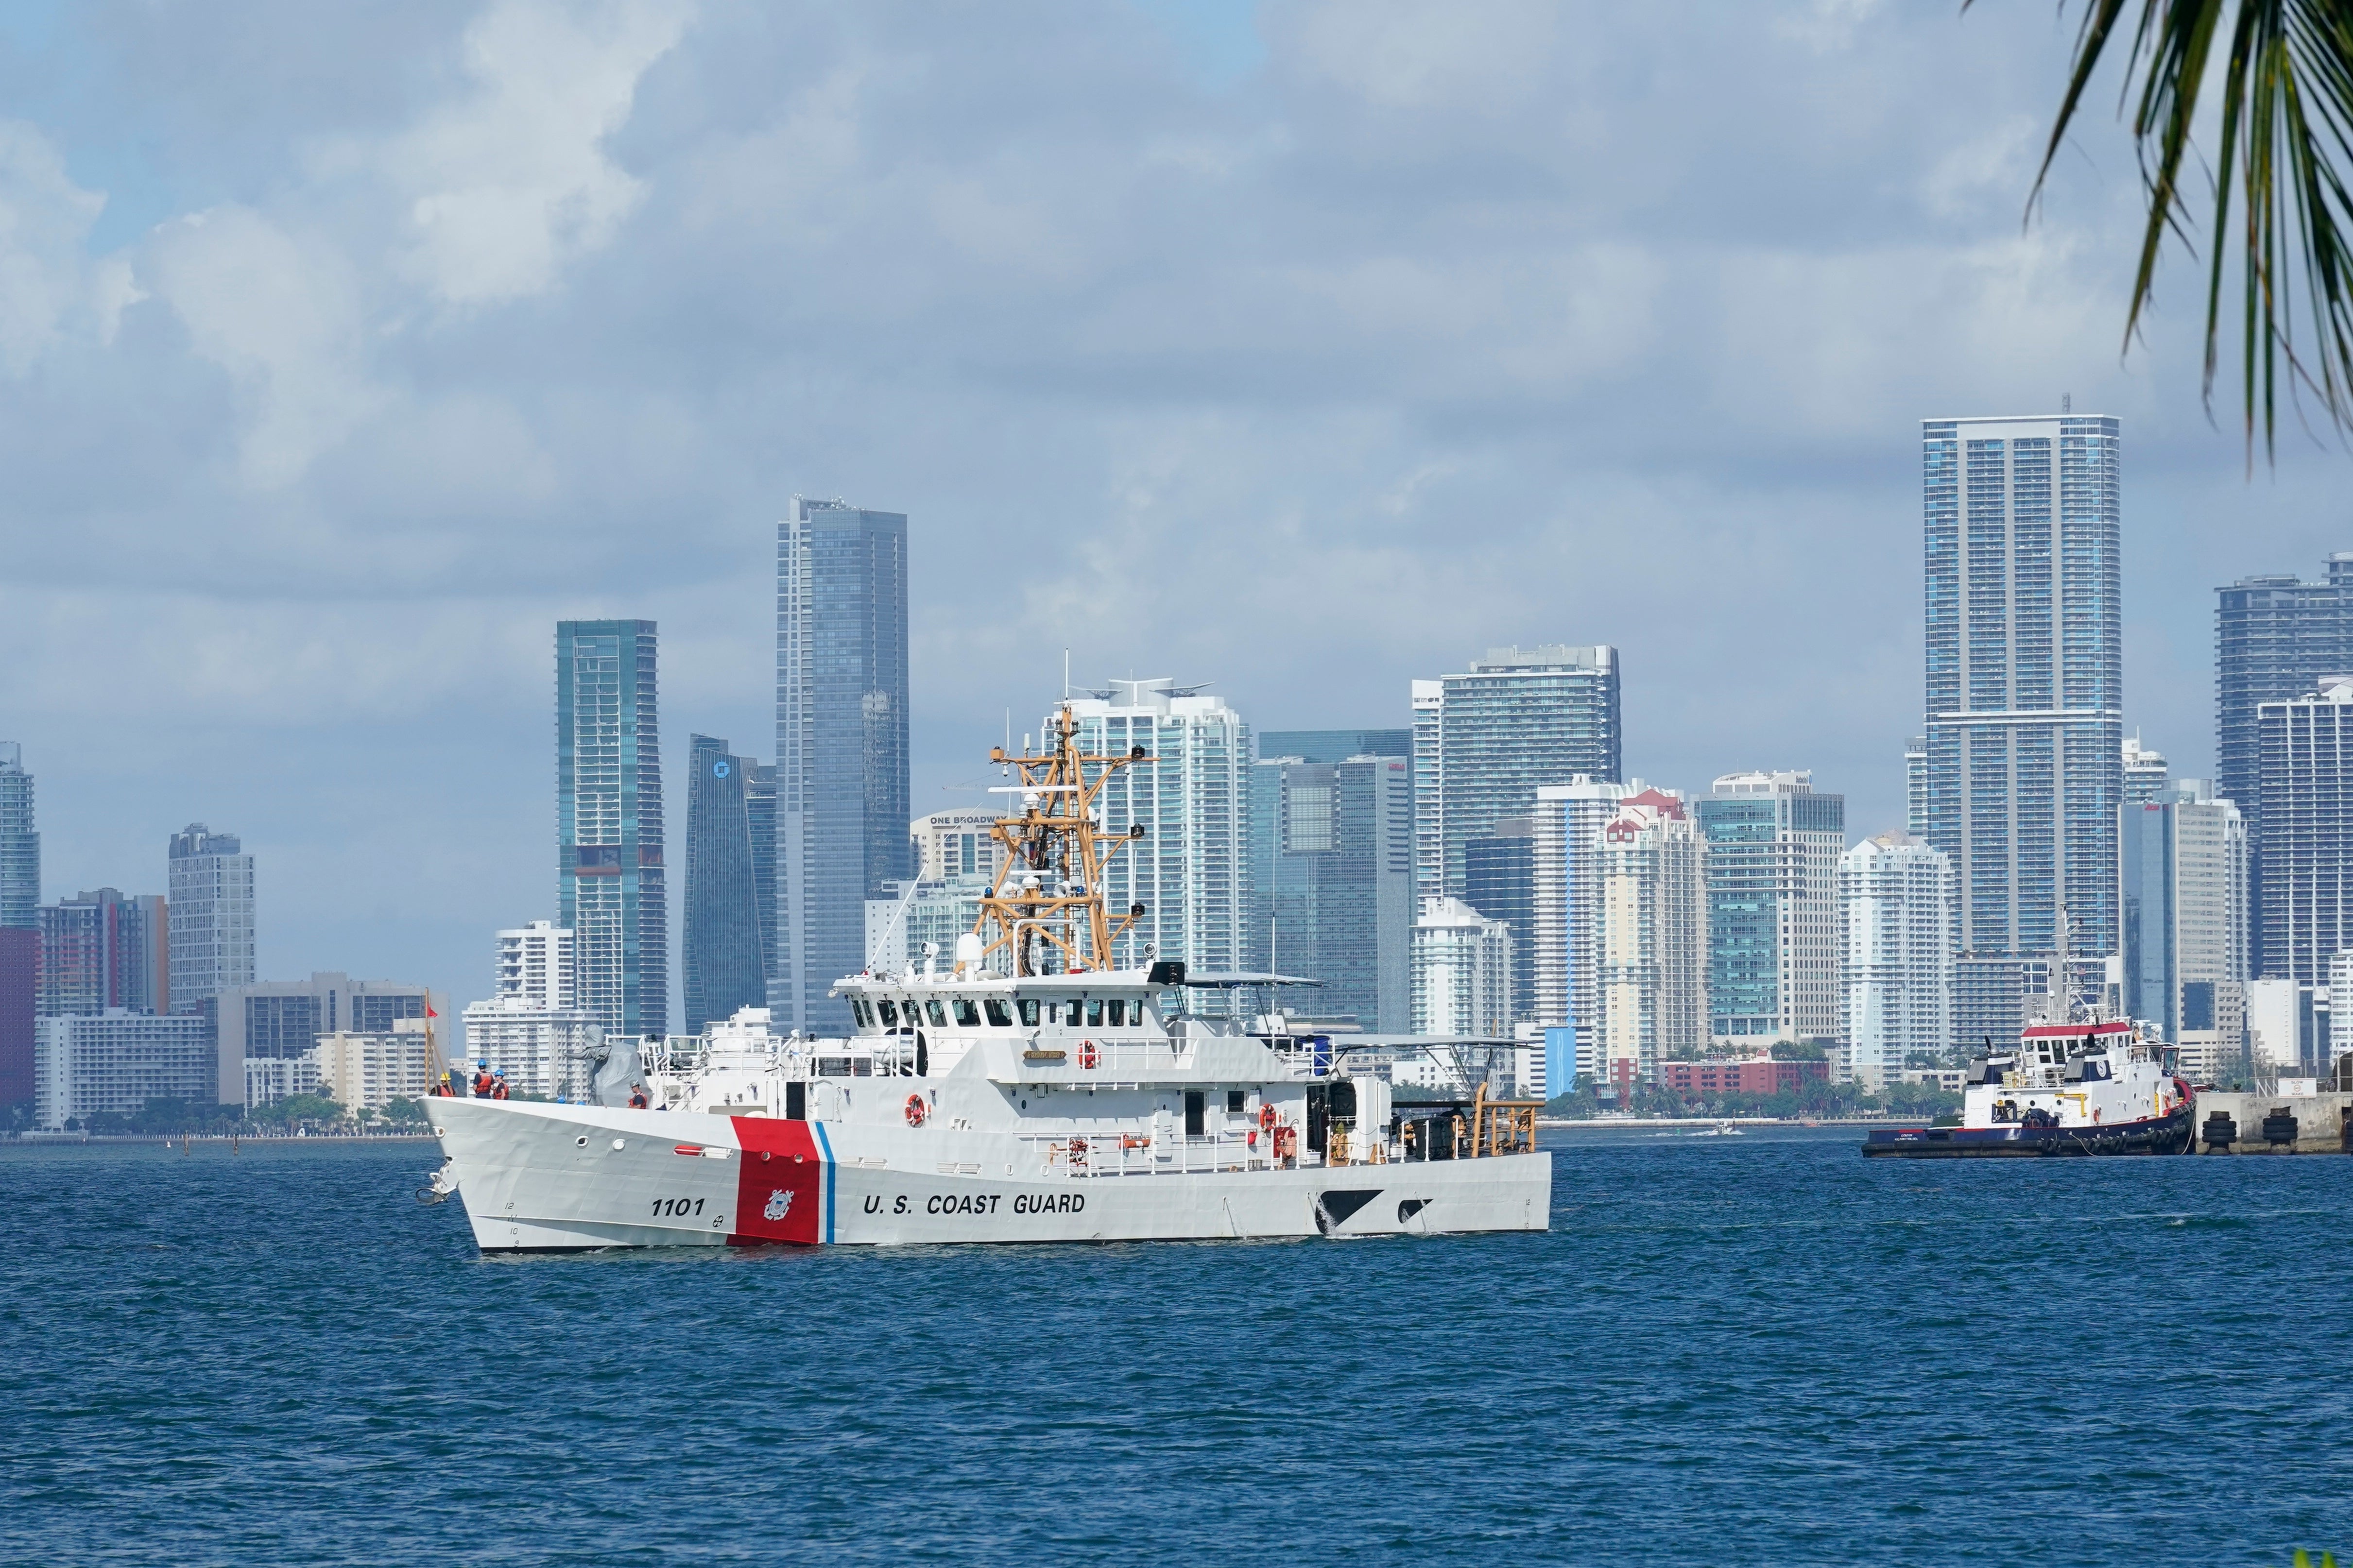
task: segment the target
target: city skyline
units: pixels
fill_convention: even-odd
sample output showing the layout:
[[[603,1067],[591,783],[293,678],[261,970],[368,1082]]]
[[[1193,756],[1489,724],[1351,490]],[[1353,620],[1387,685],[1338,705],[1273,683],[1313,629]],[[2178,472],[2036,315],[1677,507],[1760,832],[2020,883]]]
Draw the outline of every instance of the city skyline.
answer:
[[[11,343],[0,399],[25,437],[0,662],[0,710],[42,774],[47,900],[96,886],[157,891],[146,845],[195,818],[237,828],[268,868],[261,971],[296,974],[377,951],[387,972],[466,977],[486,927],[543,915],[545,626],[621,616],[661,622],[670,723],[767,753],[768,697],[743,679],[773,648],[770,531],[792,492],[871,498],[917,519],[922,553],[909,582],[913,809],[972,805],[987,747],[1059,690],[1062,647],[1089,680],[1171,669],[1207,679],[1257,726],[1404,725],[1391,693],[1491,645],[1609,641],[1626,651],[1627,768],[1692,787],[1742,766],[1804,766],[1847,796],[1854,828],[1895,826],[1886,749],[1918,729],[1915,417],[2094,406],[2127,421],[2127,720],[2186,776],[2211,776],[2211,589],[2249,574],[2316,574],[2333,551],[2342,456],[2286,431],[2272,474],[2200,402],[2192,268],[2167,263],[2147,342],[2119,362],[2125,139],[2087,121],[2032,226],[2019,225],[2035,160],[2016,128],[2045,118],[2062,75],[2042,12],[1876,7],[1807,22],[1742,11],[1672,47],[1725,89],[1705,110],[1751,129],[1737,144],[1577,62],[1660,59],[1670,31],[1653,13],[1587,16],[1577,50],[1480,11],[1430,40],[1386,13],[1361,56],[1278,28],[1214,82],[1152,22],[1117,7],[1067,15],[976,123],[911,88],[937,49],[994,50],[969,19],[849,14],[825,29],[718,11],[631,39],[582,37],[554,11],[533,20],[544,55],[603,61],[614,95],[550,125],[549,213],[594,183],[608,220],[528,249],[428,243],[411,217],[469,159],[423,172],[397,156],[498,82],[460,68],[483,7],[417,15],[414,42],[452,68],[421,74],[317,30],[257,33],[255,61],[332,89],[248,100],[228,70],[160,82],[164,60],[216,60],[224,41],[175,16],[135,56],[105,46],[112,13],[76,12],[27,49],[72,48],[89,69],[35,71],[18,109],[29,152],[0,179],[51,247],[26,258],[58,309]],[[1561,146],[1559,103],[1596,105],[1650,161],[1630,170]],[[163,163],[124,163],[107,121],[58,95],[137,113]],[[1092,107],[1113,184],[1051,123],[1073,89]],[[1816,603],[1835,608],[1836,637],[1783,635]],[[773,201],[740,188],[786,166],[807,180]],[[744,159],[739,136],[774,138],[783,162]],[[207,290],[237,275],[270,279],[252,299]],[[319,300],[321,314],[256,310],[261,300]]]

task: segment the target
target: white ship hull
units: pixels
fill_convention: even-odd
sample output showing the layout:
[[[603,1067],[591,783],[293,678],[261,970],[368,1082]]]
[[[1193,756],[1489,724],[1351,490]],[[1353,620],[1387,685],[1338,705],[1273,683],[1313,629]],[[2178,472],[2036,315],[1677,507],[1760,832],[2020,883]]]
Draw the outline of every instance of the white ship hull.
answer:
[[[1446,1160],[1181,1170],[1138,1158],[1123,1173],[1103,1153],[1085,1171],[1041,1163],[1035,1141],[1000,1132],[509,1101],[437,1098],[427,1102],[447,1161],[442,1185],[453,1183],[484,1252],[717,1245],[881,1245],[1209,1239],[1542,1230],[1548,1226],[1552,1162],[1547,1152]]]

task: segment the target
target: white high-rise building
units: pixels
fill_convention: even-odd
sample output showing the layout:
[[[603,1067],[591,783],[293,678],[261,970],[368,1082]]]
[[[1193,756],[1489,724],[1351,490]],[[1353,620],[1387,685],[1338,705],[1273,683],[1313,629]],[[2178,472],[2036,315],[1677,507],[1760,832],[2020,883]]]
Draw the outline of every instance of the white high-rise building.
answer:
[[[1656,1083],[1661,1061],[1687,1058],[1708,1043],[1707,914],[1703,844],[1679,795],[1652,787],[1621,802],[1616,814],[1599,829],[1601,910],[1599,983],[1603,1006],[1595,1076],[1603,1090],[1623,1097],[1634,1084]]]
[[[1906,740],[1905,751],[1906,783],[1906,811],[1905,832],[1915,837],[1925,837],[1928,817],[1928,772],[1927,742],[1926,736],[1916,736]]]
[[[1413,933],[1412,1016],[1416,1035],[1503,1038],[1511,1037],[1512,956],[1509,922],[1487,918],[1461,900],[1449,898],[1426,898]]]
[[[2122,799],[2127,805],[2145,803],[2154,799],[2170,787],[2167,759],[2161,752],[2144,747],[2137,731],[2123,740],[2121,752],[2124,783]]]
[[[156,1097],[203,1102],[216,1100],[218,1082],[215,1044],[204,1018],[190,1016],[159,1016],[111,1008],[100,1014],[37,1019],[34,1068],[36,1125],[56,1131],[100,1112],[136,1113]]]
[[[607,1031],[592,1013],[576,1005],[574,931],[545,920],[495,932],[494,994],[464,1008],[465,1050],[460,1061],[487,1061],[492,1069],[503,1069],[514,1092],[551,1099],[585,1100],[591,1093],[591,1057],[601,1046]]]
[[[1623,784],[1577,774],[1566,784],[1538,787],[1532,813],[1534,934],[1527,952],[1514,955],[1531,999],[1526,1016],[1542,1026],[1571,1029],[1577,1081],[1590,1081],[1599,1037],[1600,831],[1616,815],[1621,801],[1646,789],[1641,779]]]
[[[422,1019],[397,1019],[387,1033],[363,1034],[342,1031],[320,1037],[308,1057],[316,1069],[319,1090],[349,1110],[378,1110],[396,1098],[417,1100],[427,1093],[441,1067]]]
[[[977,873],[917,881],[885,883],[885,898],[866,900],[866,956],[870,970],[906,973],[920,973],[929,962],[943,973],[952,973],[957,937],[976,930],[982,900],[993,888],[993,875]],[[989,955],[982,967],[988,973],[1009,973],[1009,952],[1000,948]]]
[[[575,1005],[574,932],[546,921],[534,921],[522,927],[496,931],[495,994],[500,997],[517,997],[546,1008],[570,1008]]]
[[[934,812],[914,819],[910,829],[919,860],[917,877],[923,881],[935,881],[954,877],[976,875],[993,878],[1003,859],[1003,848],[992,834],[999,811],[987,808],[959,808]]]
[[[1231,973],[1244,970],[1253,896],[1250,844],[1251,744],[1248,724],[1221,699],[1156,679],[1112,681],[1110,695],[1074,699],[1070,702],[1084,752],[1124,756],[1140,745],[1149,759],[1118,770],[1097,796],[1103,828],[1114,838],[1139,823],[1146,832],[1110,857],[1102,891],[1115,923],[1136,904],[1145,910],[1114,942],[1116,961],[1124,966],[1142,965],[1147,946],[1156,958],[1182,960],[1196,973]],[[1226,1007],[1239,992],[1187,992],[1188,1006]],[[1057,720],[1050,713],[1036,738],[1042,746]]]
[[[2337,1058],[2353,1052],[2353,949],[2343,949],[2332,955],[2329,966],[2329,1057],[2332,1063]]]
[[[1913,1051],[1929,1053],[1941,1061],[1952,1044],[1951,1006],[1954,920],[1951,861],[1938,850],[1906,833],[1892,832],[1864,840],[1843,854],[1837,871],[1844,947],[1844,1032],[1849,1075],[1873,1091],[1896,1079]]]
[[[236,836],[211,832],[204,824],[192,824],[170,839],[168,868],[168,935],[169,999],[174,1013],[195,1013],[204,1002],[230,988],[251,984],[256,978],[256,919],[254,862]]]

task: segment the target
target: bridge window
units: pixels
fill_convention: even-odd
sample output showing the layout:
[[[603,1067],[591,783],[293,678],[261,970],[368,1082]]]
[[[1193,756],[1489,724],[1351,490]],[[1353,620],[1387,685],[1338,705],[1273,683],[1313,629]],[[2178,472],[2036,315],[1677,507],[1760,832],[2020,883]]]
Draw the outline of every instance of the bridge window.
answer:
[[[890,999],[882,999],[877,1005],[881,1024],[885,1027],[895,1027],[898,1022],[896,1007]]]
[[[955,1019],[958,1026],[965,1027],[976,1027],[980,1026],[980,1017],[972,1001],[959,997],[954,1003]]]
[[[1003,1000],[991,996],[984,1001],[989,1025],[999,1027],[1010,1027],[1012,1021],[1010,1014]]]
[[[1124,1026],[1125,1023],[1126,1003],[1122,999],[1113,998],[1106,1003],[1108,1025],[1113,1027]]]
[[[1026,1026],[1036,1026],[1039,1021],[1039,1003],[1036,998],[1023,997],[1018,999],[1017,1003],[1022,1025]]]
[[[872,1019],[867,1004],[862,999],[852,997],[851,1003],[854,1017],[860,1028],[871,1027]]]
[[[1086,1004],[1086,1025],[1091,1027],[1102,1027],[1103,1020],[1103,1002],[1100,999],[1091,999]]]
[[[930,999],[924,1005],[931,1024],[934,1027],[942,1028],[946,1026],[946,1016],[942,1003],[936,999]]]

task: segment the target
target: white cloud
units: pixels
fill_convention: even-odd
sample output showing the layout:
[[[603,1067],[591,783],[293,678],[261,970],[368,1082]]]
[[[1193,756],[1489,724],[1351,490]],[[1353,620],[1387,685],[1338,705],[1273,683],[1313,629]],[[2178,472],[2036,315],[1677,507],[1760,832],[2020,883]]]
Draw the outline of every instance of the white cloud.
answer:
[[[366,847],[437,844],[463,883],[342,930],[364,944],[408,921],[417,948],[332,947],[280,911],[263,916],[275,972],[338,965],[442,980],[476,973],[485,921],[543,912],[546,820],[548,624],[568,613],[660,620],[668,738],[701,728],[765,750],[773,658],[772,523],[797,489],[911,512],[919,799],[1052,692],[1066,641],[1082,679],[1135,670],[1212,680],[1259,724],[1402,723],[1406,680],[1512,640],[1615,641],[1626,650],[1629,765],[1670,784],[1762,763],[1814,767],[1862,827],[1890,821],[1917,699],[1916,419],[1926,414],[2051,405],[2060,392],[2127,415],[2128,613],[2158,604],[2194,651],[2217,580],[2317,564],[2342,514],[2328,458],[2253,490],[2197,407],[2195,342],[2168,319],[2120,375],[2117,211],[2134,199],[2129,156],[2096,125],[2032,231],[2017,220],[2067,37],[2033,9],[1695,4],[1265,4],[1266,68],[1215,93],[1187,86],[1115,7],[794,6],[710,0],[689,28],[675,8],[454,0],[380,11],[403,41],[375,59],[333,6],[219,41],[191,22],[169,61],[95,41],[90,101],[170,148],[156,191],[205,193],[138,247],[139,280],[169,304],[121,311],[130,275],[84,254],[98,208],[37,132],[0,129],[1,515],[22,570],[0,589],[0,690],[37,761],[67,886],[104,879],[65,847],[117,833],[101,784],[166,826],[206,814],[229,828],[328,842],[361,802]],[[2203,683],[2132,688],[2133,720],[2191,772],[2208,723]],[[345,907],[349,878],[276,862],[269,911]],[[389,752],[448,779],[369,794]],[[117,12],[75,6],[60,26],[106,29]]]
[[[280,487],[299,478],[318,455],[343,439],[387,400],[364,374],[365,325],[360,280],[341,250],[315,234],[294,233],[251,208],[230,205],[164,224],[153,235],[142,268],[154,289],[181,315],[195,351],[231,372],[246,406],[239,465],[248,482],[264,488]]]
[[[111,342],[121,310],[139,298],[127,264],[121,258],[90,258],[84,245],[107,200],[104,195],[75,186],[56,147],[37,128],[20,121],[0,121],[0,370],[21,376],[46,353],[74,332],[83,332],[101,343]]]
[[[1292,21],[1301,61],[1310,70],[1388,109],[1419,110],[1445,105],[1503,109],[1526,100],[1542,85],[1560,28],[1560,6],[1540,0],[1324,0],[1303,9]]]
[[[604,143],[628,118],[639,79],[680,37],[688,18],[683,5],[617,3],[589,6],[552,5],[540,0],[500,0],[470,26],[464,39],[465,68],[473,88],[461,100],[441,106],[371,155],[403,203],[411,237],[403,270],[444,302],[485,305],[543,292],[568,258],[606,246],[643,198],[644,184],[614,163]]]

